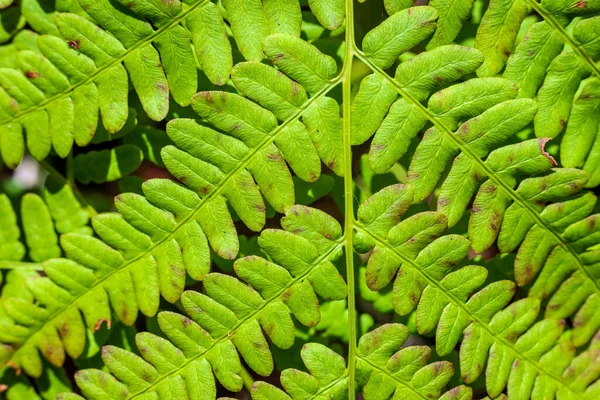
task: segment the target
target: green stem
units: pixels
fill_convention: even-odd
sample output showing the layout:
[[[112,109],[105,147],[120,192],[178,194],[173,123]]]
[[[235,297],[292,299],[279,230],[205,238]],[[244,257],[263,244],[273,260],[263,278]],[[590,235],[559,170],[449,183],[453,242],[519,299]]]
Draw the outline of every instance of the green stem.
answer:
[[[344,226],[345,238],[345,252],[348,290],[348,329],[349,333],[348,352],[348,399],[355,399],[355,375],[357,336],[356,328],[357,324],[357,314],[355,300],[355,282],[353,256],[353,235],[354,225],[352,159],[350,123],[351,90],[352,80],[352,66],[354,54],[353,48],[354,38],[353,0],[346,0],[346,13],[345,54],[343,72],[343,110],[344,132],[343,138],[344,150],[344,184],[345,218]]]
[[[240,375],[243,381],[244,386],[248,392],[251,392],[252,387],[254,383],[254,380],[252,376],[247,369],[243,366],[242,366]]]
[[[3,269],[11,270],[14,269],[25,269],[38,270],[42,270],[42,265],[38,263],[23,262],[9,261],[0,261],[0,270]]]

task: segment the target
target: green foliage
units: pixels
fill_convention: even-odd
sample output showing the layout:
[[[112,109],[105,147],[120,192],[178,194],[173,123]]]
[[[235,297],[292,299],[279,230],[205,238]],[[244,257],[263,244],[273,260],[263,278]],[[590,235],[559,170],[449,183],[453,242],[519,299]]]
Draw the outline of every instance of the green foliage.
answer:
[[[600,167],[600,7],[599,1],[531,0],[433,0],[417,7],[412,0],[171,0],[0,0],[0,156],[9,171],[0,195],[0,316],[0,396],[7,399],[210,399],[249,396],[255,399],[470,399],[474,398],[593,399],[600,397],[600,230],[597,201]],[[26,191],[18,180],[32,157],[48,174],[45,182]]]

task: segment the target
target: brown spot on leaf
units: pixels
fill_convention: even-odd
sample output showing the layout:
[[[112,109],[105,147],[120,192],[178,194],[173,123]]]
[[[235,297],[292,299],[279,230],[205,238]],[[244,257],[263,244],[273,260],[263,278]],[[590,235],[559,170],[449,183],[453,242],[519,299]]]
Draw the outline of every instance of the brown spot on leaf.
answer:
[[[67,336],[68,335],[70,330],[69,327],[66,322],[64,322],[60,325],[59,330],[60,334],[63,338]]]
[[[497,189],[498,188],[494,185],[484,185],[483,187],[482,185],[481,191],[484,193],[494,193]]]
[[[293,81],[292,84],[292,96],[297,96],[299,92],[299,84],[297,82]]]
[[[414,293],[410,293],[409,296],[410,299],[413,304],[416,304],[418,300],[417,295]]]
[[[169,86],[163,83],[159,83],[156,85],[158,89],[162,92],[167,93],[169,92]]]
[[[212,96],[211,92],[207,91],[205,92],[201,92],[200,95],[202,98],[203,96],[207,104],[213,104],[214,102],[214,100]]]
[[[34,71],[26,71],[25,74],[26,77],[30,79],[34,79],[40,77],[40,74],[38,72]]]
[[[21,370],[20,366],[15,363],[14,361],[10,360],[5,364],[15,370],[15,374],[18,376],[20,376],[21,372]]]
[[[79,41],[75,40],[68,40],[67,43],[71,48],[77,51],[79,51]]]

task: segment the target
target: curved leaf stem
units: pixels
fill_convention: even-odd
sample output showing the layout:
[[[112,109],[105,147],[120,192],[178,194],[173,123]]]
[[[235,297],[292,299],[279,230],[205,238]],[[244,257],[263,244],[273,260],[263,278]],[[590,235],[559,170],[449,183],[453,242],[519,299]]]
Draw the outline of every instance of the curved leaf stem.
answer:
[[[7,261],[0,261],[0,269],[11,270],[16,269],[37,270],[41,271],[42,269],[42,264],[38,263],[27,262]]]
[[[251,374],[247,369],[247,368],[242,365],[241,367],[241,371],[240,375],[243,381],[243,384],[244,388],[250,392],[254,383],[254,379]]]
[[[319,390],[319,391],[309,398],[306,398],[311,400],[313,399],[320,400],[324,399],[323,395],[326,395],[328,391],[339,383],[343,381],[348,379],[348,375],[346,374],[343,376],[335,380]]]

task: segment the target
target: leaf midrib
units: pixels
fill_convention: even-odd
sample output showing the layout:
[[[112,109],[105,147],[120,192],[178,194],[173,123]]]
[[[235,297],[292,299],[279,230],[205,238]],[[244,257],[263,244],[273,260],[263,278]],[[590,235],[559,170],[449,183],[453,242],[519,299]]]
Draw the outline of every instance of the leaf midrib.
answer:
[[[457,307],[469,317],[471,321],[475,322],[483,329],[497,342],[510,349],[517,357],[529,363],[540,373],[549,377],[568,390],[576,396],[581,399],[580,393],[576,392],[561,380],[552,374],[546,371],[540,366],[538,362],[525,355],[518,351],[514,344],[500,337],[490,328],[489,324],[483,321],[468,309],[465,303],[461,302],[452,292],[445,290],[435,279],[431,277],[418,266],[415,261],[409,258],[395,248],[391,246],[381,237],[363,228],[359,222],[355,222],[356,229],[368,235],[380,245],[392,252],[404,262],[408,264],[424,278],[428,281],[428,284],[434,286],[438,292],[445,296]]]
[[[59,318],[62,313],[70,307],[76,304],[79,300],[109,279],[115,274],[125,270],[135,264],[136,262],[150,254],[158,247],[168,240],[174,237],[182,227],[195,218],[198,213],[202,210],[207,203],[226,189],[228,182],[251,163],[255,155],[259,154],[262,150],[275,141],[285,130],[288,125],[299,119],[310,106],[324,96],[338,84],[342,80],[343,76],[342,74],[330,81],[329,85],[307,100],[294,114],[281,124],[268,135],[253,149],[248,153],[244,161],[226,175],[217,188],[208,195],[202,199],[198,207],[185,218],[178,222],[170,233],[156,242],[142,253],[126,262],[122,265],[96,281],[93,285],[89,287],[83,292],[74,297],[70,303],[52,313],[46,321],[38,326],[21,344],[7,363],[11,361],[21,348],[23,348],[27,342],[45,327],[48,323],[52,323],[54,319]]]
[[[23,119],[29,114],[45,108],[50,104],[63,98],[69,96],[71,92],[78,88],[94,81],[94,79],[104,72],[117,65],[122,63],[128,55],[157,39],[160,36],[176,26],[194,10],[210,2],[210,0],[201,0],[188,8],[172,19],[169,23],[158,29],[152,34],[139,41],[133,46],[128,48],[118,57],[96,69],[93,73],[87,76],[87,78],[72,85],[66,90],[61,93],[57,94],[34,106],[26,109],[5,120],[0,120],[0,125],[8,124],[12,122],[17,122]]]
[[[510,187],[478,157],[473,152],[464,142],[440,121],[424,106],[413,98],[410,94],[406,93],[398,83],[381,69],[370,62],[366,56],[359,50],[355,49],[356,55],[368,66],[375,72],[381,75],[393,85],[402,97],[417,107],[427,119],[431,122],[440,130],[464,153],[476,163],[481,170],[485,172],[486,176],[509,195],[513,201],[526,211],[535,222],[539,226],[549,232],[555,239],[558,245],[567,251],[573,258],[576,262],[577,267],[594,285],[596,293],[600,296],[600,283],[593,278],[590,273],[585,267],[578,254],[570,244],[544,220],[540,216],[529,203],[522,199],[514,189]]]
[[[343,120],[344,182],[344,238],[347,290],[348,328],[348,399],[355,400],[355,383],[357,348],[357,325],[358,321],[356,304],[354,259],[353,244],[354,220],[354,183],[352,171],[352,137],[351,132],[352,128],[351,119],[352,75],[352,67],[355,54],[353,45],[355,41],[354,29],[353,0],[345,0],[346,11],[345,22],[345,38],[344,61],[341,74],[343,78],[342,96],[343,106],[342,112]]]

